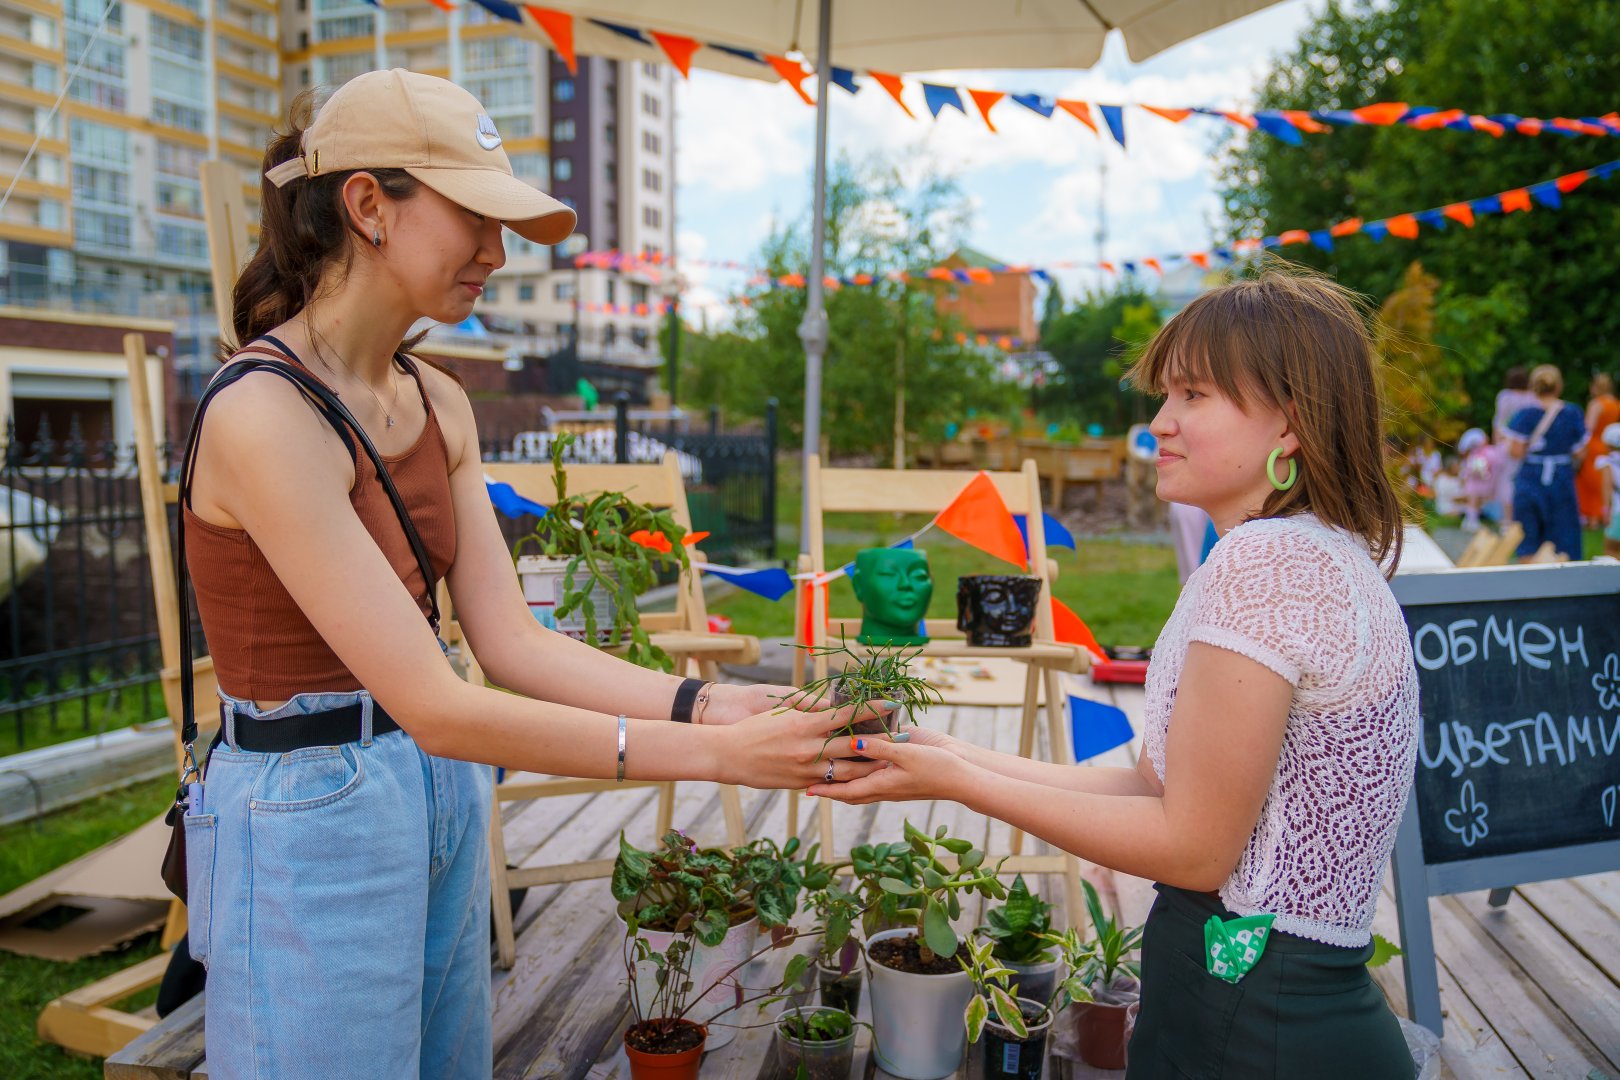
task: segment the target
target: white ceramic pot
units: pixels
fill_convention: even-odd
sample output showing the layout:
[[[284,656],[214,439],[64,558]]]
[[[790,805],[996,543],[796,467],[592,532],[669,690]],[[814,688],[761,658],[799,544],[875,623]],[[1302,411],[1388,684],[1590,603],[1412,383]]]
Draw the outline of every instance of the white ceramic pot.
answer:
[[[1002,963],[1016,973],[1009,981],[1018,986],[1018,997],[1035,1001],[1043,1005],[1050,1000],[1060,980],[1065,974],[1062,958],[1055,958],[1049,961],[1034,964]]]
[[[561,620],[555,616],[565,594],[565,578],[570,559],[539,556],[521,556],[516,561],[516,568],[530,612],[541,625],[581,640],[586,636],[586,622],[584,610],[577,609]],[[599,644],[607,644],[617,605],[606,589],[599,585],[591,593],[589,602],[595,609]],[[588,567],[582,562],[575,572],[576,586],[583,587],[589,576]]]
[[[872,1019],[878,1064],[886,1071],[905,1080],[939,1080],[954,1073],[961,1065],[966,1044],[964,1011],[972,995],[972,986],[966,971],[935,975],[923,975],[898,971],[871,960],[871,947],[884,940],[915,936],[914,929],[896,929],[873,934],[867,941]]]
[[[719,945],[711,947],[697,944],[691,963],[690,973],[694,992],[710,987],[685,1017],[705,1026],[719,1013],[735,1005],[746,967],[738,967],[755,951],[757,936],[757,916],[729,929]],[[744,1022],[743,1010],[734,1010],[709,1029],[706,1047],[711,1050],[726,1045],[735,1037],[735,1027],[727,1025]],[[650,961],[637,964],[637,996],[644,1006],[651,1002],[656,991],[656,968]],[[643,929],[637,933],[657,952],[663,952],[674,937],[673,933]],[[724,974],[734,968],[738,969],[729,976]]]

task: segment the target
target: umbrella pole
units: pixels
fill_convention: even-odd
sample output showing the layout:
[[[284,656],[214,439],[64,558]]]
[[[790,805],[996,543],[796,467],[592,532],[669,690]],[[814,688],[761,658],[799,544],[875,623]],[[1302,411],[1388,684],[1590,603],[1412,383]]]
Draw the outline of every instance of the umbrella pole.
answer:
[[[810,490],[809,473],[812,456],[819,453],[820,437],[822,365],[828,342],[828,326],[823,300],[825,229],[826,168],[830,51],[831,0],[819,0],[815,159],[810,264],[807,286],[807,309],[799,330],[806,356],[803,440],[803,481],[801,491],[801,551],[808,551],[810,522],[808,495]]]

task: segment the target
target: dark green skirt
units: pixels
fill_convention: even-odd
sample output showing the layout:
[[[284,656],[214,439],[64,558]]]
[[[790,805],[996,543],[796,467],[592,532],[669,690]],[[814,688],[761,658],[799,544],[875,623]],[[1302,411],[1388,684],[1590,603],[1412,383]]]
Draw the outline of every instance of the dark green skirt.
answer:
[[[1128,1080],[1296,1080],[1412,1080],[1415,1065],[1396,1020],[1365,967],[1374,947],[1340,948],[1281,932],[1271,933],[1260,961],[1235,985],[1206,972],[1203,927],[1210,916],[1233,917],[1215,897],[1157,884],[1158,895],[1144,928],[1142,1000],[1129,1051]]]

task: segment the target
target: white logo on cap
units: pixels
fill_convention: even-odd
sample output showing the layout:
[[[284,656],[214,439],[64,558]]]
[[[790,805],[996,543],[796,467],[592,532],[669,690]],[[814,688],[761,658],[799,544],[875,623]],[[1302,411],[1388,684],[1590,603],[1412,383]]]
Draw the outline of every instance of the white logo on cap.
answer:
[[[501,146],[502,138],[498,133],[494,123],[487,113],[479,113],[477,119],[478,123],[476,137],[479,144],[484,150],[493,150]]]

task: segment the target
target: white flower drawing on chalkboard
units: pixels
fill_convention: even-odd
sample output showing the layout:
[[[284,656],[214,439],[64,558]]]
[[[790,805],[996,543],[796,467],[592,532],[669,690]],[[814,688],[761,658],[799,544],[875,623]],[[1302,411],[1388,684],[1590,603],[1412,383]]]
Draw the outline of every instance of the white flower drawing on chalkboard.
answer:
[[[1614,653],[1609,653],[1604,662],[1603,669],[1592,676],[1592,685],[1598,696],[1600,709],[1620,709],[1620,656]]]
[[[1462,786],[1459,805],[1446,811],[1444,818],[1447,828],[1458,834],[1465,847],[1471,847],[1480,839],[1488,834],[1487,816],[1489,807],[1476,799],[1473,782],[1469,780]]]

